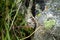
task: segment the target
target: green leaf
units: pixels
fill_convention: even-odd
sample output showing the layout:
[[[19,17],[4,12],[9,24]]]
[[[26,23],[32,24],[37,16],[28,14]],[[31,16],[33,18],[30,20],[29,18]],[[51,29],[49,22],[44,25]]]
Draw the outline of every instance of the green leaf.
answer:
[[[54,26],[52,25],[55,25],[56,21],[54,20],[50,20],[48,21],[46,20],[44,21],[45,29],[50,29]]]

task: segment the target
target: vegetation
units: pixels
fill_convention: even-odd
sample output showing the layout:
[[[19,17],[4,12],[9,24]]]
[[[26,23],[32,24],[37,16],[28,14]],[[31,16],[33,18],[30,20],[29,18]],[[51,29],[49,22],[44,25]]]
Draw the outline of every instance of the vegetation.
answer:
[[[44,8],[45,8],[45,4],[44,5],[42,5],[43,4],[43,1],[42,4],[40,4],[40,6],[38,5],[39,7],[42,7],[39,9],[39,8],[36,8],[36,9],[38,9],[38,10],[36,10],[36,12],[37,14],[36,14],[36,21],[34,17],[31,17],[32,18],[32,21],[34,21],[32,22],[33,25],[33,22],[35,22],[36,23],[36,25],[34,24],[34,26],[36,26],[36,29],[34,30],[34,28],[29,25],[28,24],[27,20],[26,20],[26,14],[30,12],[32,13],[35,12],[35,2],[34,5],[33,5],[34,7],[32,7],[33,12],[31,12],[31,10],[28,9],[27,7],[28,7],[27,5],[29,5],[29,4],[26,3],[27,5],[25,6],[24,0],[0,0],[0,40],[25,40],[26,39],[29,40],[29,37],[31,39],[32,34],[33,35],[35,33],[34,37],[38,39],[39,38],[39,39],[44,39],[45,40],[45,37],[48,38],[47,40],[50,39],[52,37],[55,40],[55,39],[59,39],[59,36],[56,36],[56,34],[53,33],[51,33],[51,31],[48,30],[52,29],[55,26],[56,23],[56,20],[51,18],[49,19],[48,17],[46,20],[45,19],[41,21],[41,22],[43,21],[44,22],[43,24],[45,25],[38,24],[38,21],[40,22],[40,20],[38,18],[40,18],[42,15],[44,19],[44,17],[41,13],[44,10],[45,11]],[[30,9],[30,6],[33,4],[31,3],[29,7]],[[60,10],[60,8],[57,8],[57,10]],[[47,8],[46,9],[48,9],[49,7],[47,6]],[[27,10],[30,10],[27,12]],[[40,9],[42,9],[42,11]],[[27,15],[29,17],[29,15]],[[39,35],[39,37],[37,37]],[[48,38],[49,35],[49,38]],[[37,28],[37,27],[39,27]],[[46,29],[48,29],[46,30]],[[39,30],[37,31],[37,30]],[[40,32],[40,31],[42,31]],[[56,33],[58,33],[56,32]],[[54,35],[52,36],[52,35]],[[28,1],[29,2],[29,1]],[[38,1],[37,1],[38,2]],[[38,3],[37,3],[38,4]],[[34,9],[33,9],[34,8]],[[48,11],[48,10],[47,10]],[[41,12],[40,12],[41,11]],[[35,15],[35,14],[34,14]],[[47,16],[46,16],[47,17]],[[29,20],[30,21],[30,20]],[[38,21],[37,20],[38,20]],[[43,26],[44,26],[44,27]],[[49,31],[49,32],[48,31]],[[55,31],[54,31],[55,32]],[[36,33],[35,32],[36,32]],[[35,36],[36,36],[36,37]],[[56,38],[55,38],[56,37]]]
[[[25,37],[29,35],[33,32],[33,29],[28,27],[26,24],[27,24],[25,20],[25,13],[23,11],[26,9],[21,9],[21,6],[23,3],[22,4],[23,0],[0,0],[0,40],[20,40],[20,39]],[[18,7],[18,5],[19,5],[19,6]]]

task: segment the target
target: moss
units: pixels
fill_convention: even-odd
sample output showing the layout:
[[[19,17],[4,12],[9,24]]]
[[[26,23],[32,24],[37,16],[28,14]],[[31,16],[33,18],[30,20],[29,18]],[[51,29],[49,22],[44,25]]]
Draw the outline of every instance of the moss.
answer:
[[[48,21],[46,20],[44,21],[45,29],[50,29],[54,26],[52,25],[55,25],[56,21],[54,20],[50,20]]]

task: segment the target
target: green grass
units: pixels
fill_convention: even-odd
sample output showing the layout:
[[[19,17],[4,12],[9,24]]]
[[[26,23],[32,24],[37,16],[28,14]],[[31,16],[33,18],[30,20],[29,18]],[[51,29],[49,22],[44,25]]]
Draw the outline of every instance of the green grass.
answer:
[[[16,1],[15,0],[6,0],[4,1],[4,0],[2,0],[0,1],[0,8],[1,9],[0,12],[1,14],[0,14],[0,34],[3,34],[0,36],[0,40],[20,40],[21,38],[26,37],[26,33],[22,31],[27,31],[28,34],[31,34],[32,32],[31,31],[33,31],[33,30],[31,30],[31,28],[29,30],[25,30],[25,28],[21,31],[21,28],[18,28],[18,26],[25,26],[26,25],[26,21],[25,21],[25,15],[23,11],[24,9],[23,10],[20,10],[22,3],[23,0],[16,0]],[[19,3],[20,5],[18,7],[17,4]],[[14,27],[14,29],[13,28]],[[26,10],[25,10],[26,11]],[[22,14],[23,13],[23,14]],[[23,28],[23,27],[22,28]],[[17,28],[17,29],[16,29]],[[20,35],[21,34],[21,35]]]

